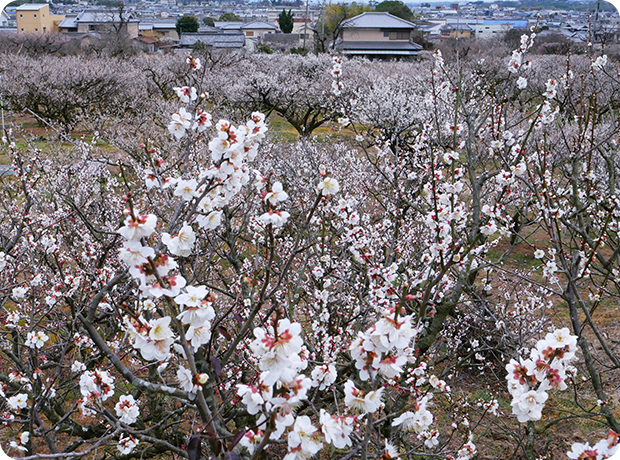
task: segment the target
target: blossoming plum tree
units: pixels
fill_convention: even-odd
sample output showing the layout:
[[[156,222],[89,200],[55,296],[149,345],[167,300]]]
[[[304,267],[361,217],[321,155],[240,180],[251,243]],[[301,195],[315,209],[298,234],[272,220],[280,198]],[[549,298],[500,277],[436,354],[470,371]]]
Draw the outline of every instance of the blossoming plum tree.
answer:
[[[3,178],[4,210],[0,229],[2,302],[0,400],[3,438],[26,458],[199,458],[256,459],[272,456],[293,460],[329,455],[338,458],[437,457],[464,460],[483,454],[488,434],[509,433],[512,450],[531,460],[545,453],[544,433],[578,416],[595,420],[600,436],[565,448],[569,458],[607,458],[618,449],[618,428],[609,383],[618,370],[614,331],[599,318],[617,294],[616,130],[612,93],[602,91],[603,84],[618,85],[608,61],[590,55],[539,82],[525,57],[536,35],[524,35],[519,49],[495,69],[473,62],[456,72],[438,53],[428,68],[428,83],[402,76],[366,84],[369,73],[347,76],[347,67],[362,69],[363,65],[334,58],[323,76],[324,58],[298,58],[316,78],[312,105],[299,92],[285,110],[263,105],[295,120],[302,105],[325,122],[340,119],[356,140],[349,146],[316,145],[306,140],[286,147],[271,145],[265,115],[255,111],[239,121],[220,118],[212,107],[225,107],[225,95],[279,92],[283,83],[266,73],[237,80],[232,93],[212,94],[219,77],[207,74],[196,56],[186,57],[182,80],[164,85],[178,98],[160,132],[121,142],[139,146],[114,164],[96,160],[93,144],[78,141],[62,169],[37,148],[18,146],[7,131],[3,148],[13,157],[14,177]],[[533,253],[531,267],[510,266],[511,258],[523,246]],[[556,395],[570,389],[575,398],[562,408]],[[300,134],[312,132],[305,117]]]

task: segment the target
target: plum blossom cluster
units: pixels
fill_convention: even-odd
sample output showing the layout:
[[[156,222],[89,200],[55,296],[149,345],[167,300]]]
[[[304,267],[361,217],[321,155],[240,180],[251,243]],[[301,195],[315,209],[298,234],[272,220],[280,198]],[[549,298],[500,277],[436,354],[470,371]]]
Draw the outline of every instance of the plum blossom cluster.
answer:
[[[332,74],[333,78],[332,85],[332,93],[336,96],[340,95],[344,86],[342,80],[342,59],[335,55],[332,59],[333,64],[332,69]]]
[[[508,389],[513,399],[511,403],[513,413],[520,423],[539,420],[542,416],[542,411],[547,400],[549,390],[563,390],[567,388],[566,381],[570,374],[574,374],[575,370],[571,363],[575,358],[577,337],[570,334],[568,328],[562,328],[548,334],[531,349],[529,358],[525,359],[519,356],[519,360],[512,359],[506,367],[507,373]]]
[[[531,67],[531,61],[524,61],[524,54],[533,46],[536,35],[533,30],[529,36],[525,34],[521,36],[521,43],[518,49],[514,50],[512,54],[511,58],[508,64],[508,70],[513,73],[517,73],[520,69],[525,71]],[[520,86],[526,87],[527,81],[521,81]]]
[[[114,395],[114,390],[115,386],[113,377],[106,371],[95,370],[93,371],[87,371],[82,374],[79,381],[80,389],[83,399],[81,405],[82,413],[86,416],[95,414],[93,409],[96,403],[105,401]]]
[[[377,375],[381,375],[388,379],[397,378],[402,374],[404,365],[411,361],[414,353],[410,346],[412,340],[417,336],[417,331],[411,324],[412,315],[404,315],[404,310],[399,307],[384,309],[381,315],[380,319],[364,332],[360,332],[350,347],[350,352],[361,379],[365,381],[374,380]]]
[[[592,447],[589,443],[574,443],[571,447],[571,451],[567,452],[567,456],[569,459],[580,460],[603,460],[613,457],[620,449],[620,435],[610,430],[605,438],[602,439]]]
[[[288,200],[288,194],[283,189],[282,183],[278,181],[273,184],[269,192],[262,190],[264,183],[262,176],[257,171],[257,179],[255,184],[257,191],[261,192],[264,198],[265,204],[269,206],[268,211],[258,217],[258,221],[265,225],[271,225],[275,228],[279,228],[283,226],[291,215],[287,212],[276,208],[278,204]]]
[[[119,400],[115,406],[115,411],[117,416],[121,422],[125,423],[130,425],[136,422],[139,416],[140,412],[139,407],[137,403],[132,395],[122,395]]]
[[[298,373],[307,367],[308,363],[304,356],[307,354],[301,336],[301,325],[287,319],[273,320],[269,326],[254,329],[255,340],[249,346],[258,359],[258,363],[261,373],[256,385],[237,384],[237,392],[251,415],[260,414],[257,421],[258,430],[249,430],[240,442],[252,453],[265,436],[269,436],[270,440],[279,440],[286,428],[291,427],[287,436],[288,452],[285,458],[289,460],[302,460],[312,457],[322,448],[324,441],[340,449],[353,445],[350,436],[353,430],[355,418],[332,415],[321,408],[319,420],[320,429],[313,425],[311,419],[305,415],[296,416],[295,410],[307,396],[308,391],[313,384],[312,379]],[[328,378],[333,382],[336,372],[332,365],[325,369],[324,381]]]
[[[178,140],[182,139],[185,135],[187,130],[196,130],[199,134],[212,125],[212,116],[198,107],[189,110],[195,110],[194,114],[182,106],[178,111],[172,114],[170,123],[167,130]],[[182,103],[191,104],[198,99],[198,93],[196,87],[187,86],[182,87],[174,87],[173,90]],[[192,70],[198,70],[201,66],[199,59],[188,56],[187,62]]]
[[[294,409],[305,399],[307,391],[313,382],[308,378],[298,373],[307,366],[307,361],[302,359],[303,341],[301,337],[301,325],[286,319],[275,320],[266,328],[254,328],[255,339],[250,345],[251,350],[257,356],[261,373],[257,385],[237,384],[237,393],[247,407],[248,412],[253,415],[261,413],[257,423],[258,431],[250,430],[241,442],[253,453],[256,444],[265,436],[270,436],[270,439],[279,439],[286,428],[295,423]],[[296,445],[290,437],[289,451],[305,451],[310,456],[317,452],[320,447],[312,440],[314,431],[305,419],[301,419],[293,429],[299,434]],[[275,424],[272,430],[267,422],[275,413]]]

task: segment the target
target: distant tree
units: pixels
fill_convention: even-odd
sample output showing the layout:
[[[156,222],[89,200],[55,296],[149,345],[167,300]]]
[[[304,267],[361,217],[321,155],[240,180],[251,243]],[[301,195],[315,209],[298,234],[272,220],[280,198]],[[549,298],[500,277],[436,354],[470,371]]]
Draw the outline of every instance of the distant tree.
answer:
[[[210,26],[213,27],[214,25],[214,18],[210,17],[203,17],[202,21],[204,25]]]
[[[335,41],[340,33],[342,23],[346,20],[363,13],[371,11],[371,6],[354,2],[350,4],[346,3],[341,4],[337,3],[329,5],[325,8],[323,21],[317,22],[317,43],[319,52],[325,52],[330,41]]]
[[[18,6],[25,2],[21,1],[23,0],[0,0],[0,7],[5,8],[8,6]]]
[[[220,16],[220,17],[219,21],[226,22],[239,22],[243,20],[240,17],[233,13],[225,13]]]
[[[375,11],[380,12],[386,12],[403,19],[409,21],[413,15],[411,11],[402,1],[396,0],[386,0],[376,5]]]
[[[288,34],[292,32],[294,24],[292,10],[289,9],[288,14],[285,9],[280,13],[279,18],[279,25],[281,30],[286,34]]]
[[[435,47],[434,46],[433,42],[428,41],[424,36],[423,32],[419,30],[414,30],[411,36],[412,41],[422,46],[426,50],[431,50]]]
[[[514,28],[505,32],[502,37],[503,41],[509,49],[517,49],[520,45],[521,35],[523,35],[523,31],[519,29],[514,29]]]
[[[177,20],[176,25],[176,29],[179,36],[183,33],[193,33],[197,32],[199,27],[199,23],[196,17],[191,15],[184,15]]]

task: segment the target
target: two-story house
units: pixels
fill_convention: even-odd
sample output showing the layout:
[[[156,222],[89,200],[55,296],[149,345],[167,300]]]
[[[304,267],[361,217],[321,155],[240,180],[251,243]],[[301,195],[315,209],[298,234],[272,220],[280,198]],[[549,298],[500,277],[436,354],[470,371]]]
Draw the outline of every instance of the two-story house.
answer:
[[[17,7],[16,11],[17,33],[46,33],[58,31],[58,26],[65,17],[61,15],[54,15],[50,14],[49,6],[46,2],[39,4],[24,4]]]
[[[385,12],[366,12],[342,23],[339,37],[334,44],[334,49],[344,55],[353,56],[365,56],[369,58],[403,58],[417,55],[422,46],[412,41],[411,37],[416,25],[410,22]]]

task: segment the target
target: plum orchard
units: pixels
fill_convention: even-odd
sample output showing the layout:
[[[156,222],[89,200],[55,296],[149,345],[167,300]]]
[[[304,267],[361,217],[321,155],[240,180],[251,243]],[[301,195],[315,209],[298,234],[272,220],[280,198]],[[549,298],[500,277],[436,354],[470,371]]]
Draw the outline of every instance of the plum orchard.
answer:
[[[617,317],[620,202],[616,194],[618,77],[605,55],[570,58],[549,70],[527,60],[534,33],[524,36],[508,62],[470,62],[455,71],[437,53],[425,77],[370,78],[364,62],[333,60],[316,86],[287,109],[266,102],[278,84],[274,75],[241,75],[214,97],[221,109],[251,101],[300,122],[301,143],[271,144],[265,114],[250,111],[240,123],[215,117],[206,92],[242,68],[231,64],[213,76],[198,58],[189,56],[175,78],[157,88],[177,96],[170,117],[137,140],[131,129],[115,128],[118,145],[136,146],[123,161],[97,161],[93,144],[77,141],[62,168],[36,148],[18,146],[7,131],[3,148],[12,156],[15,176],[2,179],[4,196],[0,256],[2,300],[0,396],[1,436],[11,454],[32,458],[199,458],[304,460],[310,458],[439,458],[465,460],[500,456],[490,440],[500,438],[505,455],[530,459],[557,452],[570,458],[604,459],[618,450],[618,414],[612,398],[619,363],[617,320],[611,328],[605,318]],[[316,124],[336,120],[354,134],[355,146],[319,144],[306,138],[315,123],[300,111],[304,106],[317,115]],[[587,421],[591,438],[550,447],[550,438],[578,420]],[[308,79],[326,58],[281,58],[304,67]],[[525,247],[530,264],[514,264]]]

